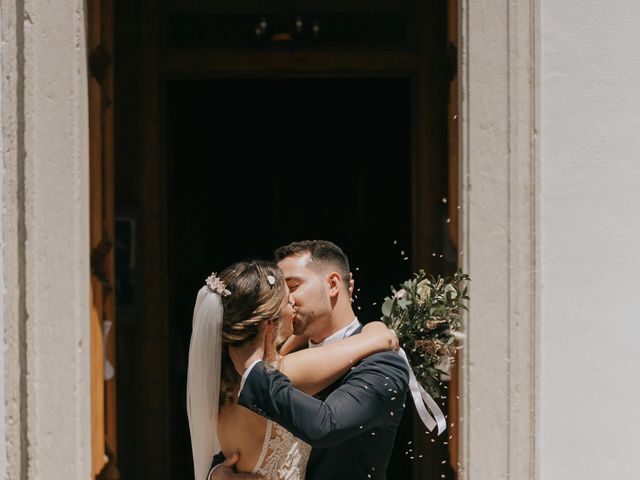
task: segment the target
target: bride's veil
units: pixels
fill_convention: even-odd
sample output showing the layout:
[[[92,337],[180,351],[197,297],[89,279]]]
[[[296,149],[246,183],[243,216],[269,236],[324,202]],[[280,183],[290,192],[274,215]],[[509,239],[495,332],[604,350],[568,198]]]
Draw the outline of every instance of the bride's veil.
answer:
[[[217,424],[220,384],[223,308],[220,295],[211,291],[205,286],[198,291],[193,317],[193,327],[190,341],[187,380],[187,408],[193,456],[195,480],[204,480],[210,467],[213,455],[220,451],[220,445],[217,434]]]

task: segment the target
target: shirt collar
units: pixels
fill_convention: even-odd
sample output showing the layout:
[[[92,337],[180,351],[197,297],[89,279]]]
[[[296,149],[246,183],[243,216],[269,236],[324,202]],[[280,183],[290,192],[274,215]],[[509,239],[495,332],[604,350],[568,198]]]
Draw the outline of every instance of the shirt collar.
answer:
[[[313,343],[310,339],[309,343],[309,347],[312,348],[318,347],[331,344],[336,342],[349,336],[357,329],[362,325],[356,317],[352,322],[352,323],[341,329],[336,332],[325,339],[324,341],[317,344]]]

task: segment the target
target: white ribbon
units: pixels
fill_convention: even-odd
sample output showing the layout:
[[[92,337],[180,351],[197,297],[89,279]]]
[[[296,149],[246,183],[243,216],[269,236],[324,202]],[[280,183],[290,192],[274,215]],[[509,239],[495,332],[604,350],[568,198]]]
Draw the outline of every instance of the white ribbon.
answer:
[[[445,431],[446,427],[446,419],[441,409],[431,396],[426,392],[422,386],[418,383],[407,356],[401,347],[398,353],[405,361],[409,369],[410,380],[409,385],[410,391],[414,401],[415,406],[422,421],[429,431],[433,431],[436,426],[438,427],[438,435]]]

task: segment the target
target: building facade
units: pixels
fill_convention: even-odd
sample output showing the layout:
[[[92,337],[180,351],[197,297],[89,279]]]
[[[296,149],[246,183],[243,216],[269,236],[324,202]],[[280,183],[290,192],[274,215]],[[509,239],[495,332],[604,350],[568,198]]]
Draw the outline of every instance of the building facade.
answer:
[[[472,305],[467,321],[467,336],[460,364],[459,479],[635,479],[640,468],[638,435],[640,380],[636,372],[639,362],[640,256],[633,248],[640,233],[640,217],[635,210],[640,200],[640,58],[632,52],[639,40],[640,6],[634,1],[595,2],[528,0],[486,2],[462,0],[459,5],[459,195],[461,208],[459,264],[472,275]],[[0,412],[0,474],[9,479],[67,478],[86,479],[93,477],[91,397],[90,158],[87,4],[79,0],[0,2],[2,46],[0,51],[2,147],[0,170],[2,253],[0,259],[1,393]]]

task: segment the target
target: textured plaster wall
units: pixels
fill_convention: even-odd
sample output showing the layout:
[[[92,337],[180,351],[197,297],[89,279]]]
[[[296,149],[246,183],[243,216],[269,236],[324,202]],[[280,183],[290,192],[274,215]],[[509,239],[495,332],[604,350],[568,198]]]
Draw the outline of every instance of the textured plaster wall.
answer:
[[[541,265],[542,301],[540,464],[541,479],[550,480],[564,478],[634,480],[640,478],[640,72],[640,4],[637,0],[595,1],[573,0],[543,0],[541,26]]]
[[[0,372],[4,372],[5,368],[4,360],[5,350],[4,346],[5,340],[4,303],[4,299],[6,292],[5,286],[4,263],[4,257],[1,252],[4,245],[2,236],[4,221],[4,208],[0,208]],[[7,460],[5,434],[6,436],[5,382],[4,375],[0,374],[0,478],[6,478],[7,474]],[[0,156],[0,202],[3,197],[4,187],[4,162],[2,157]],[[4,151],[4,144],[2,135],[0,135],[0,154]],[[0,101],[0,132],[2,128],[2,104]],[[4,93],[2,84],[0,81],[0,99]],[[0,61],[0,78],[2,78],[3,69]],[[3,13],[0,9],[0,19]],[[0,39],[1,37],[1,25],[0,27]]]

